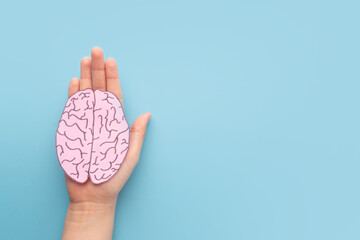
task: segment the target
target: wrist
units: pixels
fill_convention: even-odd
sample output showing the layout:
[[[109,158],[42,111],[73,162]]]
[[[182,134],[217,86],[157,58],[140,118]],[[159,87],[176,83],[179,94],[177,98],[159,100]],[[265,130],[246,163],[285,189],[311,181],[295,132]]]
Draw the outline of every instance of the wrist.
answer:
[[[116,201],[112,202],[106,203],[82,202],[70,202],[66,216],[63,235],[63,239],[111,239],[112,235],[114,218],[115,213]]]
[[[70,214],[76,216],[87,216],[89,217],[103,214],[115,211],[116,204],[116,200],[108,202],[89,202],[91,201],[74,202],[70,201],[68,208],[68,214]]]

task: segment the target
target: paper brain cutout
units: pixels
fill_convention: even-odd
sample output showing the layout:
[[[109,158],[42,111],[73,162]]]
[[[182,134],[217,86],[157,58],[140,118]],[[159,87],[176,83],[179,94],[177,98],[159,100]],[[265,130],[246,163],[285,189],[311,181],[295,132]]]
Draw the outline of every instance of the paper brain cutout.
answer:
[[[64,110],[60,120],[56,134],[56,149],[59,162],[66,174],[75,181],[82,183],[86,182],[89,176],[93,183],[98,184],[109,180],[119,169],[127,153],[129,146],[129,125],[126,120],[123,109],[120,102],[114,94],[99,90],[86,89],[76,93],[68,99]]]

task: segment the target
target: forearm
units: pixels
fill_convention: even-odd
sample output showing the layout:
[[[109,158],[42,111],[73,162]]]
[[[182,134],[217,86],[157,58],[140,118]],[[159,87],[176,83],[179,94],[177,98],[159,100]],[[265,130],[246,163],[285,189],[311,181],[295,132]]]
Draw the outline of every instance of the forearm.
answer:
[[[76,239],[101,240],[112,239],[113,228],[115,212],[116,202],[115,200],[114,202],[105,204],[93,203],[81,202],[83,203],[70,203],[68,209],[65,221],[62,239],[64,240],[71,239]]]

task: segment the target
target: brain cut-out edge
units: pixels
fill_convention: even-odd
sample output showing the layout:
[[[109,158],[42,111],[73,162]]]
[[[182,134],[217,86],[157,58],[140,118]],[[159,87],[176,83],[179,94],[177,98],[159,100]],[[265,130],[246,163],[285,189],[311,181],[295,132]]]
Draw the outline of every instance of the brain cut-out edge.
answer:
[[[125,116],[122,104],[119,100],[113,93],[99,90],[86,89],[77,92],[68,99],[60,119],[56,133],[56,149],[58,160],[65,173],[76,182],[83,183],[87,181],[89,177],[94,184],[99,184],[107,181],[113,177],[118,171],[127,154],[129,148],[130,128]]]

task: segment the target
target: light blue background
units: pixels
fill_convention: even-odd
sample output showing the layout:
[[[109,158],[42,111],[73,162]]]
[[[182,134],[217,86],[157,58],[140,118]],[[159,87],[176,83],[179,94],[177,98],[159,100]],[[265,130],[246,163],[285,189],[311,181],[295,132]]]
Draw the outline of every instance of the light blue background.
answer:
[[[113,239],[254,239],[279,240],[360,239],[360,108],[360,63],[359,4],[353,1],[181,1],[52,2],[27,1],[2,3],[0,8],[1,46],[0,70],[1,74],[0,177],[0,239],[60,239],[68,200],[62,171],[56,159],[54,136],[58,121],[66,100],[68,83],[72,77],[79,76],[79,64],[82,56],[88,56],[93,45],[103,47],[106,57],[114,57],[119,63],[127,117],[131,124],[141,113],[149,111],[153,114],[139,164],[119,197]]]

